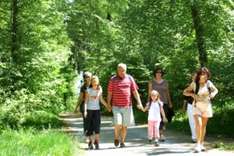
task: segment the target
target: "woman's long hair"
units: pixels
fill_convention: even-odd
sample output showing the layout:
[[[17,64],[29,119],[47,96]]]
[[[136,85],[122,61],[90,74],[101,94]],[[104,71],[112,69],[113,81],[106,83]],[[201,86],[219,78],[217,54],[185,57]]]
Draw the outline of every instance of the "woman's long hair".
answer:
[[[203,75],[207,75],[207,79],[211,78],[210,77],[210,73],[208,69],[209,68],[203,67],[201,68],[197,71],[197,72],[195,80],[196,87],[195,90],[195,94],[197,94],[199,90],[200,85],[199,80],[200,82],[200,77]]]

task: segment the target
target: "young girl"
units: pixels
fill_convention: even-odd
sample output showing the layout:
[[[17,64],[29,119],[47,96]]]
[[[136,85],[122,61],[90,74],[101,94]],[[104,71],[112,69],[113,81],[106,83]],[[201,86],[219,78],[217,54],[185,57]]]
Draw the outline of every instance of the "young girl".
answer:
[[[161,120],[161,114],[164,122],[168,122],[167,121],[163,107],[163,103],[160,101],[160,97],[159,93],[155,90],[152,90],[150,96],[150,100],[147,104],[144,110],[145,111],[149,110],[148,117],[148,137],[150,144],[152,141],[152,139],[155,139],[155,146],[159,146],[158,141],[160,137],[159,132],[159,128]]]
[[[100,107],[99,100],[110,112],[110,108],[107,105],[106,101],[103,99],[102,94],[102,89],[100,85],[99,84],[99,80],[97,76],[93,76],[91,79],[91,84],[90,88],[88,88],[85,94],[85,109],[84,114],[86,118],[87,126],[87,132],[86,134],[89,138],[88,148],[90,149],[94,149],[93,144],[95,145],[95,149],[99,149],[99,141],[100,125],[101,121],[100,116]]]

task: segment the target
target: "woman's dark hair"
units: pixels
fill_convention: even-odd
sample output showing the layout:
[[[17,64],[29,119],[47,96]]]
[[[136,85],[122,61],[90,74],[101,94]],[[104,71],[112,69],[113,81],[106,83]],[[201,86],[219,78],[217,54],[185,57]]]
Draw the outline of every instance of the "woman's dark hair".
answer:
[[[206,74],[208,79],[210,79],[211,75],[209,69],[205,67],[203,67],[200,69],[203,74]]]
[[[83,79],[87,78],[85,77],[90,77],[91,78],[92,77],[92,73],[87,71],[83,73]]]
[[[199,85],[200,77],[203,75],[207,75],[207,79],[211,78],[210,77],[210,73],[208,69],[209,68],[203,67],[201,68],[197,71],[197,72],[195,80],[196,87],[195,92],[195,94],[197,94],[199,90],[199,87],[200,83]]]
[[[156,73],[159,73],[159,71],[162,75],[162,77],[165,73],[162,68],[158,67],[156,67],[153,71],[153,75],[155,78]]]

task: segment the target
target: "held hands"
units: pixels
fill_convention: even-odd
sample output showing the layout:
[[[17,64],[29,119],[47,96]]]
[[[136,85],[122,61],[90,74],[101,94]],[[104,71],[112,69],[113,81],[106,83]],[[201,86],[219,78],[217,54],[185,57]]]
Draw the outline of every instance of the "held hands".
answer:
[[[111,105],[107,105],[107,109],[109,113],[110,112],[112,111],[112,106]]]
[[[139,104],[138,103],[137,108],[143,112],[145,112],[145,110],[143,106],[141,105],[143,104]]]
[[[112,108],[111,104],[105,103],[104,105],[108,111],[109,112],[113,111],[112,110]]]

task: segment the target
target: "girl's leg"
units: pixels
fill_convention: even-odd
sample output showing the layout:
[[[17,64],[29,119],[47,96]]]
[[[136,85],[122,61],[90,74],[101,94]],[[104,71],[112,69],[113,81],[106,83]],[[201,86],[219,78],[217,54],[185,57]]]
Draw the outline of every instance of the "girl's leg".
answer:
[[[95,145],[95,149],[99,149],[99,146],[100,134],[95,134],[95,139],[94,143]]]
[[[95,134],[95,142],[98,143],[99,143],[100,138],[100,134]]]
[[[148,139],[151,140],[153,139],[153,132],[154,128],[153,125],[153,121],[150,121],[149,119],[148,124]]]
[[[89,140],[88,145],[88,149],[93,149],[93,142],[92,135],[89,135],[88,138]]]
[[[87,113],[87,119],[86,117],[87,125],[87,135],[89,139],[88,147],[89,149],[93,149],[93,142],[94,144],[93,138],[93,134],[94,130],[93,125],[94,127],[93,118],[93,112],[94,114],[93,110],[88,110]]]
[[[159,129],[160,125],[160,121],[156,121],[155,124],[155,139],[157,139],[157,141],[160,137],[160,130]]]
[[[160,130],[159,129],[160,125],[160,121],[155,121],[154,126],[155,142],[155,146],[159,146],[158,142],[160,137]]]
[[[94,127],[95,137],[94,135],[94,140],[95,148],[98,149],[99,149],[99,145],[100,135],[99,136],[100,132],[100,128],[101,120],[100,110],[95,110],[93,118]]]

